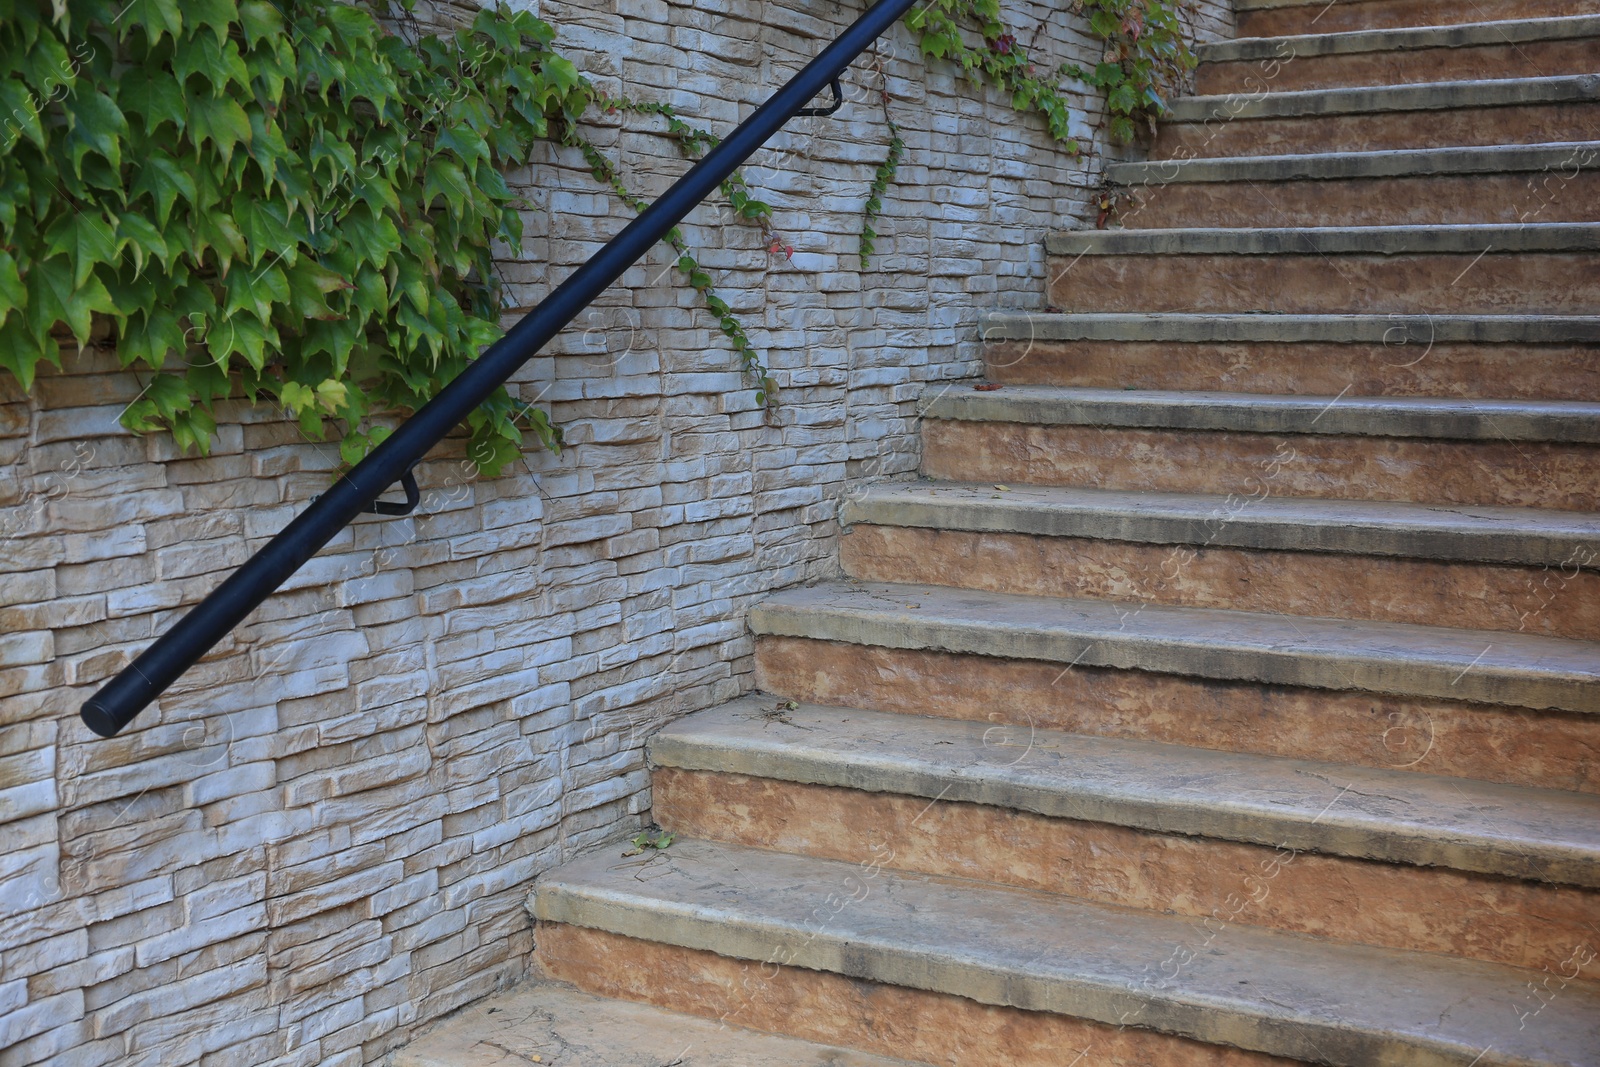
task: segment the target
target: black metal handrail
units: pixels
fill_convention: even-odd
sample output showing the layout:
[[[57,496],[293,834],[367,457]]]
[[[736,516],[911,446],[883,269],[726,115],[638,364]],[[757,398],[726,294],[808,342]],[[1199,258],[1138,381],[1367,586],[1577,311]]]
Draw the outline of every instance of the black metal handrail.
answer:
[[[369,508],[385,489],[406,477],[418,461],[692,210],[823,89],[833,87],[848,65],[907,11],[917,0],[879,0],[687,173],[461,373],[195,607],[86,701],[80,715],[91,730],[104,737],[114,736],[351,521]]]

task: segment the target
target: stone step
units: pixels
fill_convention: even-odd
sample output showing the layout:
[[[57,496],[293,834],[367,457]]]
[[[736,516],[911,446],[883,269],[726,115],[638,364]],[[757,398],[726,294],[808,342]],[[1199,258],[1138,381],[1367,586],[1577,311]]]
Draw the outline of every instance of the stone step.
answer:
[[[607,993],[623,987],[645,999],[693,999],[702,1013],[730,1015],[761,994],[802,1008],[786,1017],[811,1039],[822,1029],[838,1044],[870,1048],[890,1035],[912,1046],[906,1052],[936,1062],[1067,1063],[1079,1035],[1092,1041],[1113,1028],[1140,1038],[1137,1061],[1159,1065],[1262,1062],[1220,1058],[1226,1044],[1288,1059],[1339,1064],[1405,1063],[1411,1065],[1584,1064],[1600,1040],[1600,984],[1570,981],[1532,1024],[1516,1030],[1506,1018],[1520,1005],[1543,1006],[1527,989],[1531,971],[1479,962],[1330,942],[1235,924],[1211,935],[1184,918],[1098,905],[1050,894],[882,869],[874,855],[843,862],[685,840],[635,866],[618,862],[615,849],[601,850],[543,876],[529,906],[539,920],[539,957],[559,976]],[[1050,1060],[992,1043],[984,1055],[957,1036],[920,1036],[926,1030],[982,1037],[994,1024],[969,1032],[962,1000],[1010,1010],[1038,1047],[1054,1044]],[[742,997],[727,981],[738,973],[713,955],[761,966]],[[878,1033],[866,1002],[880,998],[896,1007],[893,1029]],[[1101,1025],[1091,1029],[1061,1025],[1071,1018]],[[922,1005],[930,1016],[904,1011],[906,1004]]]
[[[1521,20],[1595,14],[1594,0],[1473,0],[1469,4],[1453,0],[1273,0],[1235,0],[1238,37],[1264,37],[1356,31],[1398,27],[1423,27],[1492,21]]]
[[[1219,158],[1109,164],[1105,180],[1122,188],[1124,198],[1114,216],[1120,227],[1291,227],[1444,225],[1600,221],[1600,142]]]
[[[1067,312],[1202,311],[1297,313],[1503,314],[1589,315],[1600,311],[1599,225],[1574,223],[1507,225],[1124,229],[1067,231],[1047,235],[1046,250],[1051,257],[1050,302]]]
[[[928,874],[972,878],[1136,908],[1206,917],[1245,878],[1300,865],[1273,888],[1278,898],[1237,921],[1347,941],[1538,968],[1582,941],[1600,895],[1585,886],[1600,876],[1600,797],[1332,764],[909,715],[810,705],[751,696],[668,725],[651,743],[653,817],[680,836],[834,859],[867,854],[869,836],[884,834],[896,847],[886,866]],[[1368,903],[1348,910],[1329,898],[1332,885]],[[1443,921],[1415,922],[1423,911],[1444,913]]]
[[[1159,126],[1151,158],[1163,159],[1369,151],[1564,142],[1592,139],[1600,119],[1600,75],[1586,74],[1387,86],[1184,97],[1172,101],[1170,116]]]
[[[1600,450],[1595,447],[1597,405],[1582,402],[1470,400],[1408,397],[1317,397],[1084,389],[1024,385],[988,392],[943,387],[924,393],[922,474],[938,480],[983,483],[1024,483],[1124,490],[1234,495],[1239,498],[1302,497],[1600,511]]]
[[[392,1067],[655,1067],[670,1063],[700,1067],[911,1067],[909,1062],[721,1024],[706,1019],[631,1002],[594,996],[565,983],[532,980],[480,1001],[393,1053]]]
[[[944,584],[999,592],[1425,624],[1448,618],[1454,627],[1600,640],[1600,515],[1496,508],[1441,508],[1407,504],[1270,498],[1247,503],[1218,496],[1064,488],[919,482],[876,485],[848,499],[841,512],[841,561],[847,575],[865,581]]]
[[[1265,685],[1007,656],[973,655],[931,647],[906,649],[802,637],[767,635],[757,637],[755,663],[758,688],[820,703],[866,707],[911,714],[937,714],[1026,729],[1053,728],[1075,733],[1159,741],[1196,747],[1321,760],[1588,793],[1600,792],[1600,716],[1545,711],[1535,715],[1515,708],[1439,699]]]
[[[1241,92],[1271,92],[1592,73],[1600,71],[1600,15],[1590,14],[1552,18],[1524,19],[1440,26],[1358,30],[1263,38],[1243,38],[1197,46],[1196,92],[1207,95]]]
[[[1483,441],[1557,442],[1590,445],[1600,443],[1600,403],[1566,401],[1337,396],[1321,397],[1250,394],[1081,389],[1020,385],[992,391],[930,387],[918,409],[926,418],[1053,425],[1194,429],[1273,434],[1328,434]]]
[[[987,377],[993,382],[1092,388],[1334,395],[1345,389],[1362,396],[1408,395],[1600,401],[1600,317],[1432,315],[1278,315],[1215,313],[1084,313],[993,312],[980,317]]]
[[[1534,709],[1600,713],[1600,643],[1510,633],[1489,635],[1466,629],[1167,606],[1145,602],[1130,611],[1126,604],[972,591],[942,586],[838,582],[783,591],[752,608],[751,629],[757,634],[915,650],[933,649],[966,655],[1031,660],[1263,684],[1479,702]]]

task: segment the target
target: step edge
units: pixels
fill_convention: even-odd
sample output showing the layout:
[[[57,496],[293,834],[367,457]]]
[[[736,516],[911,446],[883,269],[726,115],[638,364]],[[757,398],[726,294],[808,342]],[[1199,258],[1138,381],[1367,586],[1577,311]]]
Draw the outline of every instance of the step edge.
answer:
[[[1404,150],[1392,152],[1313,153],[1114,162],[1107,164],[1103,175],[1108,183],[1128,187],[1237,182],[1324,181],[1352,181],[1400,178],[1474,177],[1501,174],[1541,173],[1555,167],[1576,166],[1581,170],[1600,160],[1600,141],[1577,141],[1505,146],[1469,146]]]
[[[920,938],[913,942],[850,925],[846,908],[844,922],[803,923],[746,906],[722,906],[702,901],[675,901],[630,887],[618,890],[558,869],[542,877],[528,908],[539,921],[560,923],[782,967],[789,966],[965,997],[985,1004],[1056,1013],[1113,1025],[1128,1025],[1318,1062],[1384,1063],[1383,1050],[1403,1051],[1410,1067],[1456,1067],[1483,1049],[1415,1026],[1405,1031],[1378,1017],[1359,1025],[1232,989],[1224,996],[1198,985],[1192,971],[1185,987],[1159,989],[1126,975],[1113,975],[1093,959],[1016,962],[1026,955],[1010,944],[1011,958]],[[1416,982],[1437,981],[1440,969],[1459,976],[1489,977],[1510,987],[1522,973],[1500,965],[1461,960],[1420,970],[1419,954],[1361,946],[1317,944],[1320,957],[1333,956],[1354,973],[1418,965]],[[1253,931],[1239,932],[1220,951],[1259,965],[1268,954],[1299,955],[1312,939],[1283,931]],[[936,914],[942,906],[936,891],[961,881],[872,869],[863,876],[913,888],[901,892],[925,897],[919,914]],[[984,893],[993,914],[1009,914],[1040,899],[1042,894],[973,882],[961,891]],[[812,859],[806,868],[838,873],[839,885],[862,884],[862,864]],[[1118,909],[1103,904],[1056,907],[1051,919],[1122,916]],[[771,855],[753,849],[712,845],[723,856],[749,860]]]
[[[1335,255],[1405,256],[1410,255],[1485,255],[1589,253],[1600,251],[1600,223],[1568,222],[1506,224],[1290,227],[1183,227],[1144,229],[1072,230],[1047,233],[1045,240],[1046,255],[1056,257],[1110,256]]]
[[[1600,888],[1600,840],[1591,844],[1556,838],[1541,841],[1510,833],[1471,833],[1366,813],[1335,812],[1330,820],[1331,803],[1316,810],[1230,800],[1227,791],[1194,798],[1161,794],[1157,771],[1138,789],[1119,779],[1118,783],[1047,781],[1045,776],[1010,774],[1006,765],[945,766],[901,752],[869,758],[859,754],[802,753],[776,745],[761,745],[730,731],[718,739],[682,720],[653,736],[649,749],[652,765],[699,772],[739,774],[759,778],[1012,809],[1053,818],[1113,825],[1157,833],[1228,841],[1418,867],[1432,867],[1556,885]],[[1266,772],[1296,771],[1354,779],[1345,787],[1414,789],[1402,773],[1277,757],[1224,753],[1229,763],[1253,763]],[[1130,753],[1146,752],[1157,765],[1166,754],[1168,774],[1183,763],[1180,752],[1192,761],[1219,754],[1183,746],[1089,737],[1090,747]],[[1462,780],[1466,803],[1494,803],[1513,786],[1495,789]],[[844,708],[858,721],[888,720],[914,728],[917,717]],[[1081,739],[1064,731],[1037,730],[1029,740]],[[1534,802],[1543,791],[1528,789],[1524,802]],[[1600,812],[1600,797],[1588,805]],[[797,714],[820,708],[802,705]]]
[[[1186,431],[1429,439],[1474,442],[1524,441],[1564,444],[1600,444],[1600,403],[1578,406],[1581,402],[1527,402],[1527,409],[1507,408],[1504,401],[1481,403],[1413,397],[1342,398],[1148,391],[1076,390],[1067,387],[1017,386],[994,392],[955,392],[942,387],[924,392],[917,401],[917,414],[926,419],[1064,426],[1089,426]]]
[[[1054,341],[1059,340],[1241,342],[1301,341],[1356,344],[1449,343],[1500,344],[1549,344],[1600,343],[1600,316],[1389,315],[1193,313],[1069,313],[1001,310],[979,313],[978,328],[983,341]],[[1196,338],[1177,336],[1186,333],[1201,334]]]
[[[1305,645],[1294,647],[1253,642],[1234,635],[1218,637],[1221,623],[1292,618],[1231,610],[1142,605],[1134,615],[1197,616],[1187,639],[1127,629],[1125,620],[1086,625],[1061,622],[1003,625],[970,617],[934,618],[905,612],[890,621],[859,608],[798,602],[792,591],[783,591],[753,605],[747,620],[754,635],[801,638],[875,647],[1076,664],[1216,680],[1352,692],[1371,692],[1581,714],[1600,714],[1600,670],[1553,666],[1546,655],[1530,663],[1481,665],[1490,647],[1463,668],[1464,652],[1411,648],[1398,653],[1335,640],[1324,632],[1323,647],[1306,647],[1314,640],[1301,631]],[[1391,632],[1423,637],[1440,628],[1398,623],[1292,617],[1321,631],[1331,622],[1345,636]],[[944,595],[964,593],[991,601],[1034,602],[1043,607],[1083,603],[1091,614],[1115,615],[1118,604],[943,589]],[[1566,639],[1499,634],[1523,639],[1515,644],[1565,650],[1597,644]],[[903,599],[929,599],[923,587],[904,587]]]
[[[1600,36],[1600,15],[1581,14],[1575,15],[1495,20],[1467,23],[1384,28],[1287,35],[1276,37],[1245,37],[1202,43],[1193,49],[1199,62],[1229,63],[1261,59],[1291,59],[1433,49],[1464,49],[1505,44],[1520,44]]]
[[[1415,111],[1454,110],[1542,104],[1600,102],[1600,74],[1584,74],[1512,79],[1492,79],[1257,93],[1246,96],[1236,93],[1174,98],[1163,121],[1175,125],[1201,123],[1216,119],[1288,118]]]
[[[1600,544],[1600,513],[1562,530],[1543,529],[1528,520],[1519,529],[1515,514],[1505,515],[1505,526],[1496,526],[1494,516],[1474,522],[1406,524],[1406,515],[1436,516],[1439,509],[1417,505],[1321,502],[1327,515],[1313,522],[1301,515],[1263,514],[1259,507],[1227,517],[1227,497],[1190,495],[1191,505],[1163,499],[1164,509],[1130,506],[1135,499],[1153,495],[1128,492],[1097,504],[1092,496],[1070,503],[1012,499],[982,502],[963,498],[917,497],[908,485],[894,484],[868,487],[844,501],[839,515],[840,526],[869,525],[1172,545],[1220,546],[1253,550],[1379,556],[1515,566],[1574,566],[1580,569],[1600,569],[1590,545]],[[947,483],[947,488],[971,488],[965,483]],[[1578,517],[1580,513],[1536,513]],[[1533,513],[1537,509],[1505,509]],[[1301,513],[1315,509],[1301,504]]]

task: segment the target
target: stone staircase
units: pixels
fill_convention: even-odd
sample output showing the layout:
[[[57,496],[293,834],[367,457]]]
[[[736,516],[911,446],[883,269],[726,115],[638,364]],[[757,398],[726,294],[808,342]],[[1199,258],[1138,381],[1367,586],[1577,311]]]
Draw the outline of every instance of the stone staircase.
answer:
[[[872,486],[844,505],[843,580],[776,595],[753,612],[759,693],[677,722],[652,739],[654,817],[679,839],[636,856],[615,845],[547,874],[531,898],[539,963],[550,980],[479,1008],[397,1054],[400,1065],[750,1063],[1017,1065],[1600,1065],[1600,347],[1600,181],[1600,19],[1594,4],[1551,0],[1368,0],[1346,3],[1239,0],[1241,39],[1204,48],[1197,97],[1179,101],[1148,162],[1107,168],[1124,196],[1119,228],[1051,235],[1051,314],[993,314],[984,322],[990,386],[936,389],[923,399],[924,481]],[[615,1052],[605,1042],[642,1028],[657,1043]],[[577,1044],[557,1030],[612,1011]]]

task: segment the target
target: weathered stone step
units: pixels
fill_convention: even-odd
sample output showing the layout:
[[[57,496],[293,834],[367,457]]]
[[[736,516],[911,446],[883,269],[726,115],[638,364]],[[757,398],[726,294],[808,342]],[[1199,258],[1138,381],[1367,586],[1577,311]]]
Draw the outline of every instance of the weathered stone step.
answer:
[[[1489,441],[1528,441],[1600,444],[1600,403],[1568,401],[1339,396],[1321,397],[1250,394],[1081,389],[1020,385],[993,391],[930,388],[918,408],[926,418],[1053,425],[1196,429],[1272,434],[1331,434]]]
[[[1245,38],[1201,44],[1195,50],[1200,65],[1196,73],[1198,92],[1205,95],[1239,92],[1271,92],[1386,85],[1594,73],[1600,70],[1600,15],[1586,14],[1562,17],[1469,23],[1447,26],[1370,29],[1263,38]]]
[[[698,1067],[911,1067],[910,1062],[748,1029],[627,1001],[598,997],[561,982],[533,980],[474,1004],[393,1054],[392,1067],[590,1067],[656,1067],[669,1062]]]
[[[996,731],[962,720],[807,705],[792,709],[769,698],[751,696],[668,725],[651,740],[650,759],[657,765],[994,806],[1048,816],[1334,855],[1577,886],[1600,887],[1600,797],[1317,762],[1048,731]]]
[[[1159,128],[1151,157],[1161,159],[1262,155],[1564,142],[1591,139],[1600,119],[1600,75],[1588,74],[1407,85],[1185,97],[1172,101],[1170,116]]]
[[[1533,1025],[1517,1029],[1513,1007],[1522,1004],[1531,972],[1473,961],[1334,943],[1238,925],[1210,938],[1189,920],[1091,904],[1055,895],[879,869],[870,856],[851,864],[686,840],[636,866],[619,863],[609,848],[544,875],[529,905],[545,926],[539,948],[556,942],[545,966],[584,985],[596,980],[574,942],[597,930],[615,969],[631,961],[632,983],[688,986],[706,1010],[737,1008],[716,967],[698,974],[692,964],[708,952],[761,965],[763,982],[828,987],[811,972],[940,994],[929,1006],[957,998],[1247,1048],[1279,1057],[1351,1065],[1398,1061],[1420,1067],[1504,1064],[1581,1065],[1600,1041],[1600,985],[1571,981]],[[840,1004],[815,1001],[797,1022],[808,1030],[827,1012],[845,1044],[856,1044],[855,1003],[877,991],[868,986]],[[1150,1040],[1143,1063],[1202,1063],[1207,1049]],[[1024,1065],[1042,1062],[991,1049],[990,1058]],[[683,971],[677,974],[655,962],[676,956]],[[691,951],[695,956],[654,951],[648,943]],[[957,1011],[940,1020],[942,1030],[963,1018]],[[911,1018],[896,1029],[921,1030]],[[771,994],[799,1002],[793,990]]]
[[[1344,389],[1363,396],[1418,395],[1600,401],[1600,317],[1434,315],[1276,315],[1216,313],[1083,313],[994,312],[979,317],[988,376],[993,382],[1080,387],[1285,394],[1335,395]]]
[[[923,475],[945,481],[1027,483],[1125,490],[1230,494],[1250,499],[1284,496],[1600,511],[1600,451],[1593,443],[1597,423],[1594,404],[1565,401],[1462,400],[1418,397],[1318,397],[1085,389],[1022,385],[985,393],[955,388],[929,390],[922,401]]]
[[[1239,37],[1259,37],[1352,31],[1396,27],[1418,27],[1594,14],[1594,0],[1473,0],[1468,4],[1455,0],[1335,0],[1235,0]]]
[[[1240,922],[1390,948],[1435,952],[1535,968],[1581,943],[1600,896],[1576,883],[1600,877],[1600,797],[1331,764],[937,718],[810,705],[751,696],[674,723],[652,739],[652,810],[655,820],[682,836],[838,860],[869,854],[869,839],[882,834],[895,845],[887,866],[926,874],[966,877],[1132,907],[1207,917],[1248,876],[1253,889],[1272,870],[1276,901],[1261,900]],[[1345,909],[1329,898],[1330,887],[1365,904]],[[1448,916],[1419,924],[1416,914],[1426,909]]]
[[[751,609],[751,629],[757,634],[917,650],[925,650],[1322,689],[1474,701],[1525,708],[1600,713],[1600,643],[1439,627],[1142,604],[1130,611],[1127,604],[971,591],[941,586],[843,582],[782,591]]]
[[[1393,226],[1129,229],[1067,231],[1047,235],[1046,250],[1053,258],[1049,291],[1052,304],[1066,311],[1260,311],[1276,313],[1524,314],[1585,315],[1600,312],[1599,225],[1576,223],[1539,223],[1522,225]]]
[[[1120,227],[1289,227],[1445,225],[1600,221],[1600,141],[1574,143],[1220,158],[1109,164],[1105,179],[1121,187],[1126,198],[1114,217]]]
[[[929,582],[1000,592],[1426,624],[1447,618],[1453,626],[1600,641],[1600,515],[1490,508],[1438,508],[1405,504],[1275,498],[1246,502],[1215,496],[1043,487],[923,483],[876,485],[845,502],[840,559],[847,574],[862,581]]]
[[[1600,716],[1545,711],[1534,716],[1515,708],[1451,700],[1267,685],[1015,657],[965,654],[932,647],[904,649],[821,639],[767,635],[756,638],[757,687],[812,702],[960,718],[1027,729],[1053,728],[1075,733],[1158,741],[1195,747],[1329,761],[1591,793],[1600,792]]]

